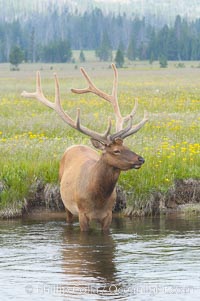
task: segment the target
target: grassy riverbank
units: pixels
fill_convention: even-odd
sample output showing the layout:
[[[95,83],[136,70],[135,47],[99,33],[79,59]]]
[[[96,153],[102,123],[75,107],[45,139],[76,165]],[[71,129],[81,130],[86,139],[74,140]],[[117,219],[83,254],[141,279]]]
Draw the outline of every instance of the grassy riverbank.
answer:
[[[57,72],[60,79],[61,93],[63,105],[72,117],[76,117],[76,108],[80,106],[82,114],[82,123],[91,128],[101,131],[105,129],[107,122],[107,116],[113,116],[111,108],[108,103],[92,95],[87,94],[79,96],[70,92],[71,87],[78,88],[86,86],[77,66],[68,64],[54,65],[37,64],[33,65],[21,65],[20,71],[13,72],[9,70],[9,65],[3,63],[0,67],[0,182],[0,211],[6,207],[21,208],[27,195],[31,185],[37,179],[41,179],[45,182],[58,182],[58,171],[59,161],[66,147],[79,143],[90,145],[88,138],[71,129],[58,118],[56,113],[34,100],[21,98],[20,94],[24,89],[31,92],[35,90],[35,70],[41,70],[43,89],[46,96],[50,99],[54,100],[54,84],[53,73]],[[147,63],[140,62],[119,70],[119,100],[121,111],[125,114],[130,112],[136,97],[140,104],[135,118],[136,122],[142,119],[144,108],[149,112],[149,121],[141,131],[126,140],[126,144],[147,160],[141,170],[133,170],[121,174],[119,183],[129,192],[129,204],[135,206],[148,201],[151,193],[155,191],[165,192],[173,184],[175,179],[200,178],[200,70],[197,62],[191,62],[185,63],[185,68],[176,68],[175,63],[171,63],[168,69],[160,69],[156,64],[151,66]],[[83,64],[98,87],[109,92],[111,91],[113,75],[108,63],[101,63],[91,62]]]

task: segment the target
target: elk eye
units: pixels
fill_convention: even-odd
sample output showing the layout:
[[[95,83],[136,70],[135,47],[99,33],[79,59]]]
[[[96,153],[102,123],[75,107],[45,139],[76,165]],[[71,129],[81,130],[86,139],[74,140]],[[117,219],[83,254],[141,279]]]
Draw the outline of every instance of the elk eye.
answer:
[[[121,154],[121,151],[119,150],[115,150],[113,151],[115,155],[117,155]]]

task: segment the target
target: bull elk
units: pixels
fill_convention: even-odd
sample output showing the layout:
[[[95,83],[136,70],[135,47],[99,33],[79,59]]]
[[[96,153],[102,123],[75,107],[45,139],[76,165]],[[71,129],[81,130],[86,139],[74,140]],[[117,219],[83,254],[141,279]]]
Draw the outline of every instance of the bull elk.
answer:
[[[79,94],[91,92],[109,102],[113,107],[116,120],[116,129],[115,133],[111,134],[111,121],[109,118],[107,129],[103,134],[87,128],[81,124],[80,117],[80,109],[77,109],[77,116],[75,121],[63,110],[61,104],[58,79],[55,73],[55,102],[53,103],[44,96],[41,85],[40,73],[37,71],[36,82],[36,93],[21,92],[23,97],[32,98],[36,99],[57,112],[58,114],[69,126],[90,137],[94,147],[102,151],[101,156],[93,149],[87,146],[81,145],[70,146],[65,152],[61,160],[59,171],[61,197],[66,209],[67,221],[72,223],[73,215],[78,215],[81,231],[88,231],[90,220],[99,220],[103,231],[108,231],[112,220],[112,211],[116,198],[116,192],[115,187],[121,171],[126,171],[130,169],[139,169],[145,161],[142,157],[133,152],[127,147],[123,145],[123,140],[127,137],[139,131],[148,119],[146,111],[142,120],[137,124],[133,126],[133,117],[136,112],[138,103],[136,101],[131,113],[124,117],[122,116],[119,108],[117,96],[118,74],[116,67],[112,63],[112,68],[114,72],[113,89],[111,95],[102,91],[95,86],[85,70],[81,68],[82,73],[88,83],[88,87],[83,89],[71,89],[72,92]]]

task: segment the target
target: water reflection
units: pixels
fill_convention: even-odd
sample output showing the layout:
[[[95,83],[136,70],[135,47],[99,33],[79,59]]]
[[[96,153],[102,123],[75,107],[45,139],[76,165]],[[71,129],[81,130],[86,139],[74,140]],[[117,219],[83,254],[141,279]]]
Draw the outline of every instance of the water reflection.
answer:
[[[62,263],[62,267],[67,280],[67,291],[70,287],[71,292],[75,289],[76,293],[84,291],[86,299],[93,294],[93,297],[98,294],[109,295],[115,290],[119,289],[120,285],[116,278],[117,271],[115,262],[116,244],[111,234],[105,234],[98,230],[89,232],[91,233],[81,233],[78,228],[78,232],[72,227],[66,227],[63,233]]]
[[[65,246],[62,250],[62,256],[64,263],[63,269],[68,273],[72,271],[78,274],[89,277],[98,277],[104,279],[109,282],[115,280],[114,276],[116,272],[115,264],[114,263],[115,245],[114,241],[111,235],[106,235],[100,232],[91,232],[88,236],[88,233],[77,233],[72,229],[66,228],[63,234],[63,241]],[[71,248],[68,248],[70,244]]]

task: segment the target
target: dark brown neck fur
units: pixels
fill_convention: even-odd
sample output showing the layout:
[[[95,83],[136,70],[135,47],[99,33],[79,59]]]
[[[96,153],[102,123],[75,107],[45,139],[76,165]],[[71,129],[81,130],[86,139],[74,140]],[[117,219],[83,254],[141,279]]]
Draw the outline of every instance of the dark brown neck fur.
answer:
[[[99,160],[98,160],[93,168],[92,179],[93,187],[95,187],[97,192],[103,199],[107,199],[112,193],[114,189],[120,174],[120,170],[111,166],[104,162],[102,155]]]

